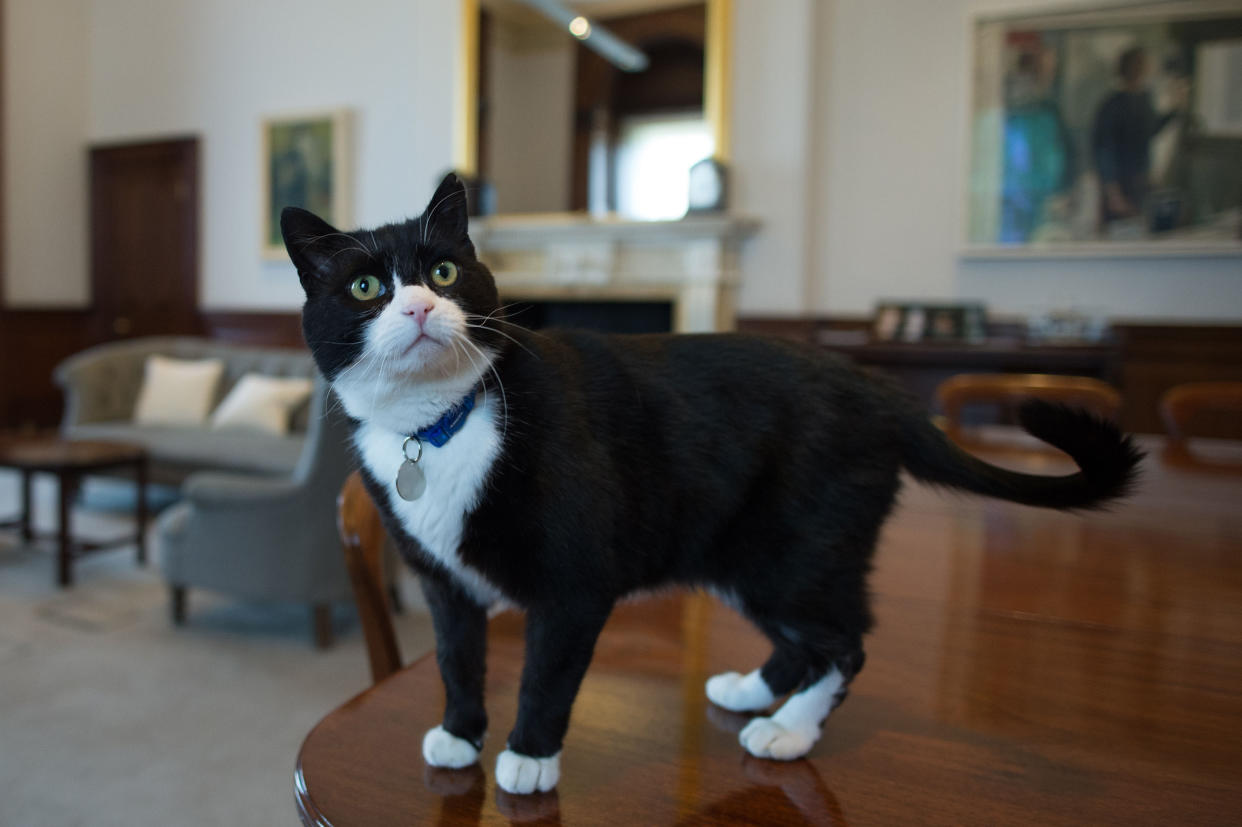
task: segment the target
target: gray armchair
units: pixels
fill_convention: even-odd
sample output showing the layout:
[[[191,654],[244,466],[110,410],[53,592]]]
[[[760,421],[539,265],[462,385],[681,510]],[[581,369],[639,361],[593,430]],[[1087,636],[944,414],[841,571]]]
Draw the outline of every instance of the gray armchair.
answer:
[[[188,476],[182,487],[183,501],[163,512],[156,525],[157,543],[161,550],[164,575],[171,588],[172,620],[179,625],[185,622],[188,588],[203,588],[249,598],[308,602],[312,606],[316,645],[324,647],[332,643],[331,603],[352,598],[335,522],[335,500],[351,467],[344,417],[322,378],[317,378],[309,413],[308,431],[302,453],[291,477],[273,477],[204,471]]]

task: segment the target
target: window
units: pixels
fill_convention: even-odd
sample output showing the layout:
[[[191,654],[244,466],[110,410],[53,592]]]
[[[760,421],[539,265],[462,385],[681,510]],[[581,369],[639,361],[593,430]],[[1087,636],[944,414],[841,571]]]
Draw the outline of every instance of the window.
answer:
[[[677,219],[685,214],[688,201],[688,176],[691,165],[712,155],[714,148],[713,136],[700,111],[690,114],[632,116],[622,120],[619,126],[616,154],[617,212],[624,217],[645,220]]]

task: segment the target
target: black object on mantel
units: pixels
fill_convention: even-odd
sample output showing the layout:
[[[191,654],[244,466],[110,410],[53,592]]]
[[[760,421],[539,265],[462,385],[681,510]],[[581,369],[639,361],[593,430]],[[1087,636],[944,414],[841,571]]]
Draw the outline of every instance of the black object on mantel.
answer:
[[[728,170],[724,163],[715,158],[706,158],[696,163],[690,168],[688,179],[689,183],[687,215],[718,213],[727,210],[729,197]]]

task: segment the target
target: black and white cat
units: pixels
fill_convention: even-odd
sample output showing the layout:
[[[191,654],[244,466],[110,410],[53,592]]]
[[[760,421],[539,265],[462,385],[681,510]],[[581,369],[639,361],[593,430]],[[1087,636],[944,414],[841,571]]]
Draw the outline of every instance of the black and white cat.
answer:
[[[929,482],[1037,506],[1083,509],[1124,494],[1141,455],[1113,425],[1062,407],[1030,402],[1021,412],[1025,429],[1074,456],[1081,472],[1058,478],[1024,475],[993,467],[955,448],[902,391],[815,347],[734,335],[608,336],[584,332],[530,333],[504,320],[494,280],[468,239],[464,187],[450,174],[419,218],[366,231],[340,232],[305,210],[285,209],[281,229],[306,293],[302,328],[314,358],[355,423],[354,443],[369,490],[407,561],[419,572],[435,623],[438,661],[447,695],[443,724],[425,734],[423,754],[431,766],[460,767],[476,762],[488,724],[483,699],[487,609],[502,602],[526,611],[526,653],[517,720],[495,768],[498,785],[513,794],[552,789],[558,781],[560,752],[574,699],[601,630],[618,598],[664,585],[709,589],[737,606],[772,641],[772,657],[754,672],[716,675],[705,685],[709,700],[733,711],[760,711],[789,695],[773,714],[755,717],[739,737],[752,755],[791,760],[807,753],[864,662],[862,638],[871,625],[866,580],[877,535],[898,491],[900,467]]]

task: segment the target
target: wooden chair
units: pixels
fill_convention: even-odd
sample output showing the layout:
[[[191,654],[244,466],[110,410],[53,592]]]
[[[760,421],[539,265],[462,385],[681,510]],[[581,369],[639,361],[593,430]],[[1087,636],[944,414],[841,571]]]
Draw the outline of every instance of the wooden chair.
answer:
[[[390,601],[390,591],[385,585],[385,533],[378,511],[364,485],[360,473],[354,470],[346,480],[338,498],[338,527],[347,567],[367,645],[369,662],[374,684],[401,669],[401,657],[392,616],[393,605]]]
[[[1178,464],[1234,470],[1242,470],[1242,464],[1235,462],[1219,462],[1198,458],[1191,453],[1189,446],[1190,428],[1203,413],[1233,413],[1242,414],[1242,382],[1234,381],[1196,382],[1177,385],[1164,393],[1158,407],[1168,435],[1165,451],[1166,460]]]
[[[1082,407],[1114,420],[1119,416],[1122,395],[1115,389],[1103,381],[1088,377],[1041,374],[958,374],[942,382],[936,390],[936,398],[944,414],[945,430],[955,441],[964,438],[961,420],[962,409],[968,404],[989,402],[1009,406],[1030,398],[1035,398]]]

